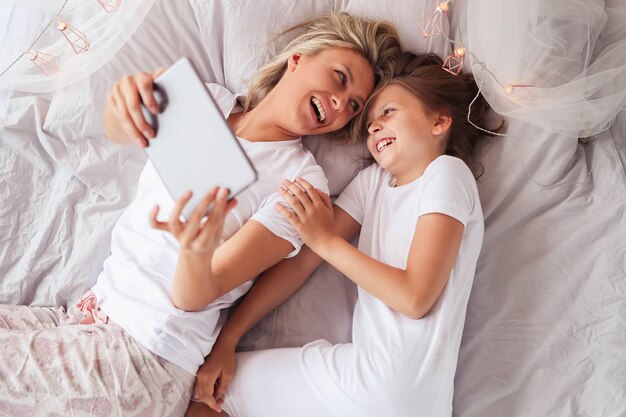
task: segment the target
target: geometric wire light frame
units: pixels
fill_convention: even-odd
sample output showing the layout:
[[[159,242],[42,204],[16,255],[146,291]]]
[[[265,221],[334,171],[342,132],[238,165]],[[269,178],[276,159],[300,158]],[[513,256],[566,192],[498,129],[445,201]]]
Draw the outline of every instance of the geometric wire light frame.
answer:
[[[444,70],[454,75],[458,75],[462,69],[464,62],[466,51],[464,47],[460,46],[461,47],[456,48],[452,54],[448,55],[442,67]]]
[[[84,52],[88,50],[90,45],[85,35],[80,31],[68,23],[60,20],[57,27],[72,47],[76,54]]]
[[[440,35],[443,31],[444,25],[449,7],[449,0],[445,0],[438,3],[434,10],[424,16],[418,23],[418,25],[424,37],[428,37]]]
[[[44,75],[48,76],[58,71],[59,69],[59,65],[57,60],[55,56],[40,51],[31,50],[29,53],[29,59]]]
[[[100,4],[105,10],[108,13],[118,10],[120,6],[121,2],[121,0],[97,0]]]

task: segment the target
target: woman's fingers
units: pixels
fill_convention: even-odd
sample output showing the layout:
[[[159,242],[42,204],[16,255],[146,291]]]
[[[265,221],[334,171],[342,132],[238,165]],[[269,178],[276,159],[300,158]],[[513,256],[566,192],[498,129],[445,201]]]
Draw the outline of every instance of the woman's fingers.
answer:
[[[166,67],[161,67],[159,68],[153,72],[152,77],[154,79],[156,78],[166,70]]]
[[[181,237],[181,243],[185,242],[184,246],[185,246],[196,238],[199,230],[201,226],[202,220],[206,215],[211,205],[215,199],[217,191],[217,187],[214,187],[208,192],[198,204],[195,210],[194,210],[187,223]]]
[[[154,76],[151,74],[145,74],[141,73],[136,76],[136,84],[141,100],[151,113],[158,114],[159,110],[159,106],[155,99],[154,94],[154,83],[153,85]],[[152,133],[152,138],[154,135],[154,130],[149,126],[150,132],[143,132],[146,133]]]
[[[146,98],[142,96],[150,97],[155,104],[152,92],[152,77],[148,74],[141,73],[134,76],[126,76],[119,82],[121,94],[124,98],[125,106],[135,128],[140,132],[142,137],[146,139],[154,137],[154,132],[152,128],[145,119],[141,107],[141,100]],[[149,88],[149,94],[147,91]]]
[[[177,200],[170,214],[170,217],[168,221],[169,230],[172,234],[178,238],[182,231],[184,226],[180,219],[181,214],[183,209],[188,202],[191,198],[193,194],[191,191],[187,191],[186,193]]]
[[[114,102],[118,120],[123,130],[127,136],[138,142],[139,146],[143,147],[147,146],[147,139],[143,137],[143,135],[136,127],[132,118],[127,109],[125,97],[119,82],[113,87],[112,98],[113,102]]]
[[[194,394],[196,398],[208,405],[213,409],[217,411],[217,408],[221,408],[214,398],[214,394],[215,382],[219,376],[219,372],[217,369],[216,371],[210,372],[198,373],[196,381],[194,387]]]
[[[204,247],[217,243],[222,233],[225,217],[229,210],[236,205],[236,200],[232,199],[229,203],[227,199],[229,192],[227,188],[220,188],[216,195],[215,202],[209,213],[198,240],[198,244]]]
[[[217,383],[217,386],[214,393],[214,397],[218,402],[222,400],[233,378],[234,374],[230,372],[223,371]]]
[[[169,227],[167,222],[162,222],[157,220],[157,217],[160,209],[158,205],[155,205],[152,210],[150,214],[150,223],[153,228],[164,231],[168,231],[169,233]]]

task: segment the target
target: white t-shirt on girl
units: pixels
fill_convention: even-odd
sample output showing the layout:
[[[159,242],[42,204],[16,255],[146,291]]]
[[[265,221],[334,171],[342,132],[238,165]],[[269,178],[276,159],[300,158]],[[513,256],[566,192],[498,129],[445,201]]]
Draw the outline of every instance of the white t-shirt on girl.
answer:
[[[453,382],[468,300],[483,239],[483,216],[475,181],[468,167],[459,158],[440,156],[428,166],[422,177],[404,186],[394,187],[392,176],[375,164],[362,171],[349,185],[335,203],[362,225],[358,248],[363,252],[391,266],[404,269],[419,216],[429,213],[443,213],[460,221],[465,227],[458,256],[445,289],[430,312],[421,320],[414,320],[395,311],[359,287],[353,322],[353,343],[334,346],[323,340],[306,345],[302,350],[301,362],[310,384],[324,402],[339,415],[368,417],[409,416],[449,417],[452,413]]]
[[[199,312],[186,312],[175,307],[171,299],[172,283],[179,252],[179,243],[171,234],[153,229],[149,223],[149,213],[155,204],[159,203],[164,221],[175,204],[149,160],[140,177],[136,198],[124,212],[114,227],[112,234],[111,252],[93,290],[104,313],[146,348],[191,373],[195,374],[209,352],[221,328],[220,311],[230,306],[251,287],[251,282],[245,283],[221,297]],[[259,175],[258,181],[237,196],[238,203],[225,220],[222,242],[228,239],[250,219],[260,223],[276,235],[292,243],[294,250],[289,256],[296,255],[302,243],[294,228],[275,210],[275,203],[282,200],[277,191],[283,179],[301,176],[321,190],[328,192],[327,179],[311,153],[304,149],[300,139],[274,142],[252,142],[238,138]],[[237,97],[223,87],[216,84],[208,84],[209,89],[225,116],[233,112]]]

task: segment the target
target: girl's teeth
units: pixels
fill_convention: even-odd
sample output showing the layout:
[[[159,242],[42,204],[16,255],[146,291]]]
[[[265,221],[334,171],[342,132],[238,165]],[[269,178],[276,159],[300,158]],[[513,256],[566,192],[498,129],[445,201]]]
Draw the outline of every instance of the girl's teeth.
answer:
[[[377,149],[379,152],[381,151],[389,145],[395,141],[393,140],[383,140],[377,144]]]

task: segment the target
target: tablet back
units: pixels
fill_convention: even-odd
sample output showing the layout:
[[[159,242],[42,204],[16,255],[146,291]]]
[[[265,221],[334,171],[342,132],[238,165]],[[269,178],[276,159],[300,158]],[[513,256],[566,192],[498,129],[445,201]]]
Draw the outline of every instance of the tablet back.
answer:
[[[156,118],[156,136],[145,150],[174,200],[182,196],[187,189],[193,191],[193,196],[183,211],[183,216],[187,218],[205,194],[214,186],[225,187],[230,190],[229,198],[234,197],[257,180],[257,173],[203,82],[200,79],[187,58],[182,58],[155,79],[155,89],[161,90],[165,97],[165,104]]]

